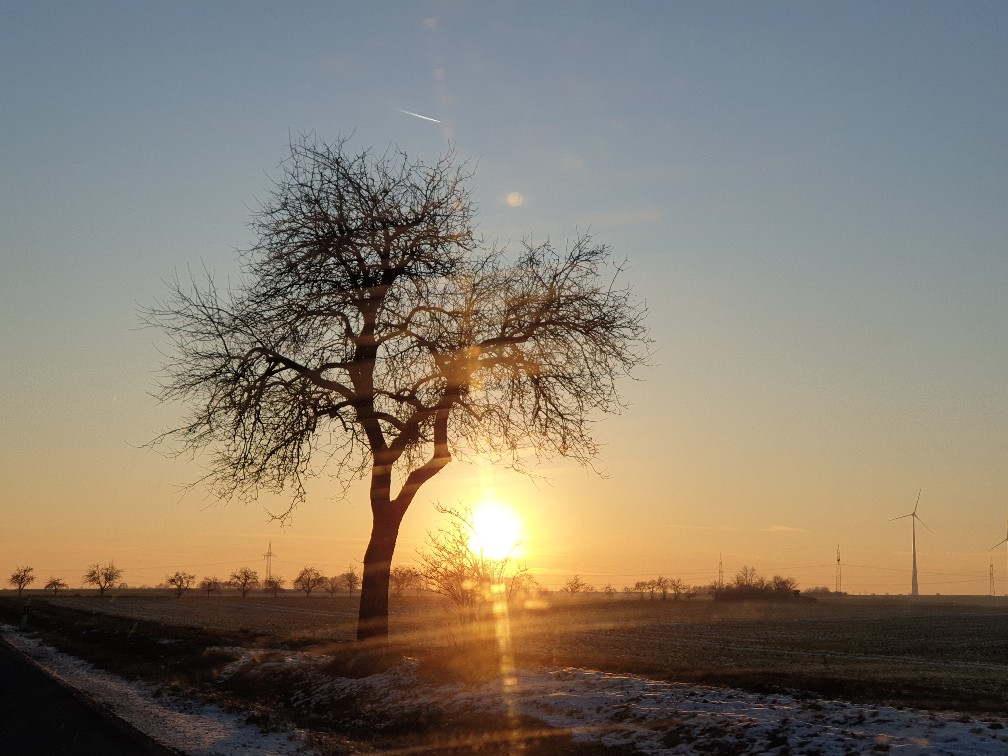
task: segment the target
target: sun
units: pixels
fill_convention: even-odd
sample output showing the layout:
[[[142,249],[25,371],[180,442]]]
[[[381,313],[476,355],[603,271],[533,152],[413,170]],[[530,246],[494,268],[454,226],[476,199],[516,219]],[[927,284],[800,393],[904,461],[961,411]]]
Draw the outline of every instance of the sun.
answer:
[[[498,560],[513,556],[521,540],[521,531],[520,522],[513,510],[496,500],[486,499],[473,511],[473,534],[469,544],[471,550],[491,559]]]

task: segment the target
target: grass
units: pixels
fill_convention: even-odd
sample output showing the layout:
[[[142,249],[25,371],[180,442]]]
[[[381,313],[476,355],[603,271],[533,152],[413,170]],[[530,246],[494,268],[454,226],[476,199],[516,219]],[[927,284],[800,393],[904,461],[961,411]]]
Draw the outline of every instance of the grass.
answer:
[[[1008,606],[1003,599],[850,598],[810,603],[734,604],[593,598],[580,603],[559,599],[538,609],[512,609],[510,616],[510,653],[503,653],[491,625],[461,625],[439,600],[421,595],[392,600],[392,643],[378,647],[353,643],[357,602],[346,597],[186,596],[179,599],[153,591],[106,597],[65,595],[57,598],[33,596],[29,626],[55,647],[127,676],[145,679],[168,690],[193,691],[248,712],[254,722],[279,727],[295,724],[312,729],[333,753],[346,752],[346,739],[378,748],[407,749],[423,744],[424,752],[509,752],[519,731],[525,753],[585,753],[565,732],[548,729],[539,722],[483,715],[472,717],[439,708],[437,703],[393,716],[350,695],[328,701],[324,712],[291,705],[299,692],[331,677],[352,679],[370,675],[407,656],[415,660],[419,684],[480,682],[500,676],[507,666],[583,667],[669,680],[866,702],[1004,716],[1008,711]],[[318,678],[307,679],[275,662],[294,650],[319,656]],[[0,621],[17,626],[24,603],[10,595],[0,598]],[[242,649],[255,649],[255,656],[233,671]]]

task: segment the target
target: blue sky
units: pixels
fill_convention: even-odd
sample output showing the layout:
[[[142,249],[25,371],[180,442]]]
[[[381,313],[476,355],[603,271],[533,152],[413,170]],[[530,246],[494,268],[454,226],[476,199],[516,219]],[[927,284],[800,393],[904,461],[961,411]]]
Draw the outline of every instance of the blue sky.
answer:
[[[0,3],[0,165],[0,304],[6,397],[0,467],[4,559],[75,578],[92,561],[116,558],[146,584],[186,565],[193,573],[258,557],[272,538],[290,558],[289,572],[310,561],[335,569],[361,557],[368,530],[364,499],[335,504],[324,484],[288,529],[266,522],[261,509],[218,508],[176,492],[196,468],[137,449],[178,413],[149,399],[158,363],[157,334],[139,329],[137,306],[152,302],[175,271],[206,266],[222,278],[237,273],[235,249],[249,244],[248,221],[292,135],[308,131],[431,159],[451,145],[474,164],[480,228],[489,239],[566,238],[587,227],[631,262],[630,278],[649,305],[657,355],[626,392],[631,409],[599,423],[607,478],[600,480],[560,461],[543,469],[542,484],[493,473],[529,523],[529,559],[542,576],[588,575],[601,584],[662,573],[709,580],[721,553],[727,569],[787,570],[805,584],[831,583],[836,544],[850,554],[851,589],[903,592],[908,583],[909,533],[888,518],[908,511],[922,488],[921,515],[935,533],[918,540],[922,592],[987,592],[988,552],[1008,517],[1008,349],[1008,286],[1007,9],[1002,3],[595,3],[38,3]],[[487,474],[456,468],[414,504],[399,553],[406,559],[431,525],[429,501],[463,499]],[[1003,560],[995,560],[1002,592],[1008,580]]]

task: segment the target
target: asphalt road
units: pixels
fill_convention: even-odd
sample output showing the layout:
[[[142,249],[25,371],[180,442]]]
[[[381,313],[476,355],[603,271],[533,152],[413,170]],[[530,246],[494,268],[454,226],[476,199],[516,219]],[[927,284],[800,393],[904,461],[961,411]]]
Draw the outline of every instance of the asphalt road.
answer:
[[[81,694],[53,679],[18,651],[0,639],[0,754],[7,756],[45,756],[51,754],[91,756],[168,756],[176,753],[161,746]]]

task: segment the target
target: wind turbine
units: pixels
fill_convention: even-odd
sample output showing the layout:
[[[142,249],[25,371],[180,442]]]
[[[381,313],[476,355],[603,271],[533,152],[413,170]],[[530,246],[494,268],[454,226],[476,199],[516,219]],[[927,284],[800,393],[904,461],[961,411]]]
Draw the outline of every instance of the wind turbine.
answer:
[[[920,498],[921,492],[919,492],[915,506],[911,513],[904,515],[891,518],[892,521],[909,517],[912,522],[912,575],[911,596],[918,597],[918,582],[915,527],[918,520],[928,531],[934,533],[930,529],[919,517],[916,513]]]
[[[1006,538],[996,544],[992,546],[990,550],[996,549],[999,546],[1003,544],[1008,544],[1008,524],[1006,524]]]

